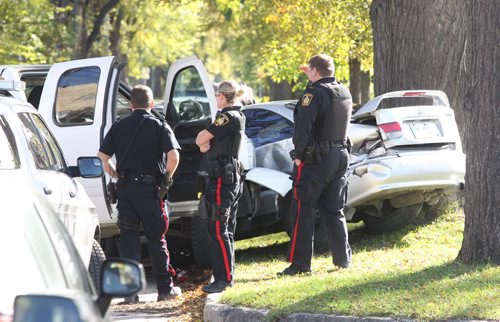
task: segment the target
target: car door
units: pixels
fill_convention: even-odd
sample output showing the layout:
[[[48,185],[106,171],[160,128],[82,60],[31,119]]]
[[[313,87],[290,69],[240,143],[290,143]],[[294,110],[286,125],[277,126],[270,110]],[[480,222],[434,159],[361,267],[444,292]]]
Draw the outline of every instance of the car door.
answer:
[[[172,127],[175,135],[182,149],[180,162],[174,178],[174,187],[169,192],[169,200],[173,202],[182,201],[197,200],[196,192],[193,188],[196,180],[197,172],[200,168],[202,155],[195,143],[197,134],[211,123],[217,112],[217,107],[213,85],[203,64],[196,56],[190,56],[173,63],[169,69],[166,84],[164,106],[164,111],[167,121]]]
[[[94,206],[80,184],[67,175],[68,171],[63,154],[55,139],[39,115],[35,113],[19,112],[18,115],[28,148],[32,155],[33,163],[31,174],[41,193],[45,195],[62,220],[73,239],[84,261],[88,262],[94,235],[94,229],[97,224],[97,216]]]
[[[78,156],[96,155],[102,138],[115,119],[110,111],[115,107],[115,96],[118,85],[118,73],[114,57],[99,57],[72,61],[54,64],[50,69],[45,80],[38,110],[56,138],[64,152],[68,166],[76,166]],[[114,221],[108,213],[109,209],[103,194],[103,178],[84,179],[78,178],[97,207],[100,217],[101,224]]]

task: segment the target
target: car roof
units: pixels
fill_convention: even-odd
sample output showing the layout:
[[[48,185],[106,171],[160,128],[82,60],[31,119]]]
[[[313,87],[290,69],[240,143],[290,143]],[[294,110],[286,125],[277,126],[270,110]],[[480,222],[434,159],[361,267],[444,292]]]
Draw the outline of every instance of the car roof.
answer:
[[[244,106],[240,109],[243,111],[250,109],[262,109],[269,110],[281,115],[289,120],[293,121],[293,111],[298,100],[280,100],[278,101],[273,101],[262,103],[252,104]]]
[[[8,97],[0,95],[0,114],[14,113],[23,112],[29,112],[38,114],[38,112],[33,106],[26,102],[16,99],[12,97]]]

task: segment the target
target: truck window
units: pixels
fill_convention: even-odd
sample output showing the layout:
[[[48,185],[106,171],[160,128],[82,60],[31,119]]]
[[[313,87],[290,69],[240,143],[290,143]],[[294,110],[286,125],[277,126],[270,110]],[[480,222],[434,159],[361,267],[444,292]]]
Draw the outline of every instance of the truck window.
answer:
[[[55,120],[59,125],[64,126],[84,125],[93,124],[95,111],[96,98],[100,73],[100,69],[94,66],[88,67],[72,69],[65,72],[59,80],[57,89],[55,105]]]
[[[173,95],[172,100],[177,117],[178,122],[183,123],[201,120],[211,118],[210,108],[207,96],[200,76],[195,67],[191,66],[180,71],[176,76],[174,83]]]

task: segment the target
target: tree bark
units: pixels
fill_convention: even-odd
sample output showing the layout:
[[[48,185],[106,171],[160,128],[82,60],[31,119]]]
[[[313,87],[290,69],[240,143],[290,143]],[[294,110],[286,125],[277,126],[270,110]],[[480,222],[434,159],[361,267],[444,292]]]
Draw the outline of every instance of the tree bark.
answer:
[[[363,104],[367,102],[370,98],[370,72],[368,71],[362,71],[361,74],[361,87],[360,85],[361,93],[361,104]]]
[[[349,59],[349,72],[350,76],[349,89],[352,96],[353,102],[355,105],[359,105],[361,102],[361,94],[360,90],[361,76],[361,66],[360,62],[356,59]]]
[[[275,83],[273,80],[269,78],[270,98],[271,101],[278,100],[285,100],[292,99],[292,88],[290,84],[286,82]]]
[[[476,263],[484,261],[491,261],[496,264],[500,264],[500,146],[500,131],[499,82],[500,68],[499,64],[500,50],[498,45],[500,40],[499,22],[500,3],[495,0],[474,0],[469,3],[466,13],[468,17],[466,28],[467,32],[466,44],[464,50],[465,56],[463,61],[465,73],[461,83],[463,101],[460,108],[468,142],[466,182],[465,225],[464,238],[459,255],[460,260],[467,263]]]
[[[448,96],[456,117],[467,158],[465,183],[465,226],[463,243],[458,259],[467,263],[477,263],[485,261],[500,263],[500,180],[500,163],[498,159],[500,155],[500,110],[498,105],[499,45],[499,22],[500,2],[496,0],[477,0],[463,1],[441,0],[373,0],[371,10],[374,45],[374,85],[376,95],[395,90],[414,89],[442,89]]]

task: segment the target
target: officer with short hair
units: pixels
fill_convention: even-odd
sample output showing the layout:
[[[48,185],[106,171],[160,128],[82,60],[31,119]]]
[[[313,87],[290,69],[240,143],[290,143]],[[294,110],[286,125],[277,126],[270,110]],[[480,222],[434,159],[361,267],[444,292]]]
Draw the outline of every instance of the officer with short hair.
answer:
[[[294,118],[295,126],[293,138],[295,149],[295,162],[292,176],[293,180],[293,197],[292,208],[293,226],[287,260],[292,264],[277,275],[294,275],[311,272],[311,265],[315,227],[315,208],[319,207],[320,215],[324,216],[334,265],[343,268],[349,267],[351,260],[351,250],[348,240],[347,226],[343,212],[347,194],[347,183],[346,174],[349,156],[348,147],[348,131],[352,110],[352,98],[349,90],[335,80],[333,59],[324,53],[311,57],[307,65],[300,68],[311,82],[294,110]]]
[[[214,281],[204,286],[203,291],[209,293],[220,293],[227,287],[233,285],[234,275],[234,235],[238,202],[242,192],[242,168],[238,159],[238,153],[245,126],[245,117],[240,111],[240,106],[234,106],[235,100],[244,93],[235,81],[224,81],[219,84],[216,94],[217,102],[220,111],[212,124],[198,134],[196,142],[201,152],[206,153],[205,168],[207,179],[206,189],[200,203],[200,211],[206,210],[206,216],[208,220],[208,228],[211,239],[210,247],[212,260]]]
[[[130,97],[130,105],[133,110],[132,114],[114,123],[104,139],[98,153],[103,162],[105,171],[114,178],[118,179],[117,183],[118,201],[117,208],[119,213],[117,225],[120,231],[120,241],[119,250],[122,257],[138,261],[141,259],[140,229],[141,223],[147,239],[149,256],[156,279],[158,294],[158,301],[168,300],[181,294],[181,289],[173,286],[173,278],[175,271],[171,265],[165,237],[169,224],[167,210],[159,189],[174,174],[179,162],[179,151],[180,147],[172,131],[166,122],[156,117],[150,113],[154,104],[152,91],[148,86],[138,85],[132,89]],[[125,298],[125,303],[139,302],[138,295]],[[116,168],[110,158],[115,154],[117,162]]]

